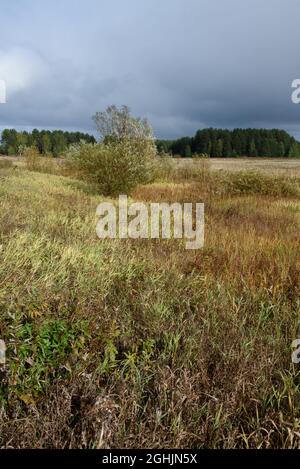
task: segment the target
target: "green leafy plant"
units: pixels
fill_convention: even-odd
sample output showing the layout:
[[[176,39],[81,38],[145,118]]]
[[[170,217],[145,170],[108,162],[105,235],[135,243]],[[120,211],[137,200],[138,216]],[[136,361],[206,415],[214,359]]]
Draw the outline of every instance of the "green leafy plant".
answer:
[[[48,384],[62,372],[62,366],[65,365],[70,354],[78,353],[83,347],[85,338],[88,337],[87,324],[82,321],[71,324],[63,320],[46,320],[38,328],[31,322],[27,322],[20,327],[16,335],[16,356],[11,365],[11,371],[14,377],[15,387],[15,392],[19,395],[29,392],[35,394],[43,391],[44,387]]]
[[[148,182],[153,178],[156,153],[157,152],[151,128],[146,120],[132,117],[128,108],[124,106],[120,110],[112,105],[105,112],[96,114],[94,118],[101,137],[101,143],[93,144],[81,143],[70,147],[66,154],[69,168],[76,176],[95,184],[104,195],[117,195],[121,193],[128,193],[139,184]]]

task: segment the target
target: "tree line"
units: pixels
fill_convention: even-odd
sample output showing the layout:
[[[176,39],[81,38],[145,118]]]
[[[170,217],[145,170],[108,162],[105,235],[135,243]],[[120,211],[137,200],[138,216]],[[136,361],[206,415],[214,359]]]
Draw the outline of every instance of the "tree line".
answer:
[[[79,143],[80,141],[84,141],[88,143],[96,143],[96,139],[92,136],[88,134],[79,132],[70,132],[58,130],[51,131],[47,130],[40,130],[35,129],[31,132],[27,132],[25,131],[19,132],[14,129],[4,129],[1,138],[0,153],[6,155],[20,155],[26,147],[36,147],[41,155],[52,155],[56,157],[60,156],[71,144]]]
[[[300,157],[300,143],[285,131],[275,129],[271,130],[261,129],[241,129],[227,130],[210,128],[197,131],[194,137],[185,137],[175,140],[157,140],[156,144],[159,152],[184,157],[191,157],[196,154],[205,154],[211,157],[240,157],[244,156],[253,157]]]
[[[254,157],[300,157],[300,143],[285,131],[275,129],[271,130],[261,129],[239,129],[229,130],[209,128],[197,131],[194,137],[185,137],[174,140],[156,140],[156,145],[159,153],[168,153],[174,156],[189,157],[199,154],[205,154],[211,157],[239,157],[243,156]],[[9,155],[20,155],[26,147],[35,146],[41,155],[51,155],[57,157],[64,153],[70,145],[83,141],[87,143],[96,143],[95,137],[86,133],[57,130],[52,131],[35,129],[31,132],[23,131],[19,132],[14,129],[5,129],[2,133],[0,148],[0,154]]]

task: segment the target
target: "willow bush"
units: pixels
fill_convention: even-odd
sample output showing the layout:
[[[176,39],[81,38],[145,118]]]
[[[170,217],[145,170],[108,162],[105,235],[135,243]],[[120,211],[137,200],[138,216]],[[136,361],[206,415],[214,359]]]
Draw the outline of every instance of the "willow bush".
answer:
[[[70,147],[66,154],[68,167],[80,178],[97,185],[101,193],[112,196],[124,193],[128,193],[139,184],[144,184],[151,181],[154,176],[157,151],[151,127],[146,120],[132,117],[128,108],[124,106],[119,109],[112,105],[104,113],[97,113],[94,117],[101,139],[98,144],[88,144],[84,142]]]

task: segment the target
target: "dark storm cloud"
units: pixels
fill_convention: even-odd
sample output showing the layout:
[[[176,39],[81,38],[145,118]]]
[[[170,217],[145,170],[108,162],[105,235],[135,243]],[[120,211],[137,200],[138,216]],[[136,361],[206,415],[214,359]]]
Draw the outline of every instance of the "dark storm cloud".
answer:
[[[161,137],[174,137],[192,133],[203,126],[227,127],[281,127],[300,137],[300,107],[291,103],[291,82],[300,76],[300,59],[298,53],[300,4],[298,0],[166,0],[126,0],[75,0],[53,1],[21,0],[13,4],[7,0],[1,0],[0,77],[7,81],[8,103],[0,106],[0,127],[10,126],[23,128],[38,127],[92,130],[91,115],[111,104],[128,104],[136,114],[148,116],[154,126],[156,134]]]

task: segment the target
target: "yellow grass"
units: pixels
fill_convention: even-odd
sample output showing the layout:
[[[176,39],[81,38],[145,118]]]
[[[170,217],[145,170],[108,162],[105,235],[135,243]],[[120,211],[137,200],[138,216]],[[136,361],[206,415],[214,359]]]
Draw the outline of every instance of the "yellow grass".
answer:
[[[274,158],[211,158],[210,160],[211,169],[219,171],[233,171],[250,170],[268,172],[266,173],[287,176],[300,176],[300,159]],[[194,160],[181,158],[182,159],[175,159],[175,164],[180,167],[188,166],[194,164]]]
[[[296,192],[287,190],[291,181],[257,179],[256,193],[250,193],[244,182],[245,176],[218,178],[208,170],[188,178],[187,172],[181,181],[178,173],[168,180],[137,188],[131,197],[138,201],[204,202],[206,206],[206,237],[204,250],[186,252],[183,241],[120,240],[100,242],[95,233],[97,205],[104,199],[85,184],[63,177],[32,172],[19,168],[2,168],[0,172],[0,309],[0,337],[8,346],[6,369],[1,369],[1,406],[0,439],[1,447],[95,448],[99,447],[266,448],[300,448],[299,396],[300,367],[291,363],[291,342],[298,337],[300,278],[299,249],[300,199]],[[265,193],[266,184],[272,189]]]

